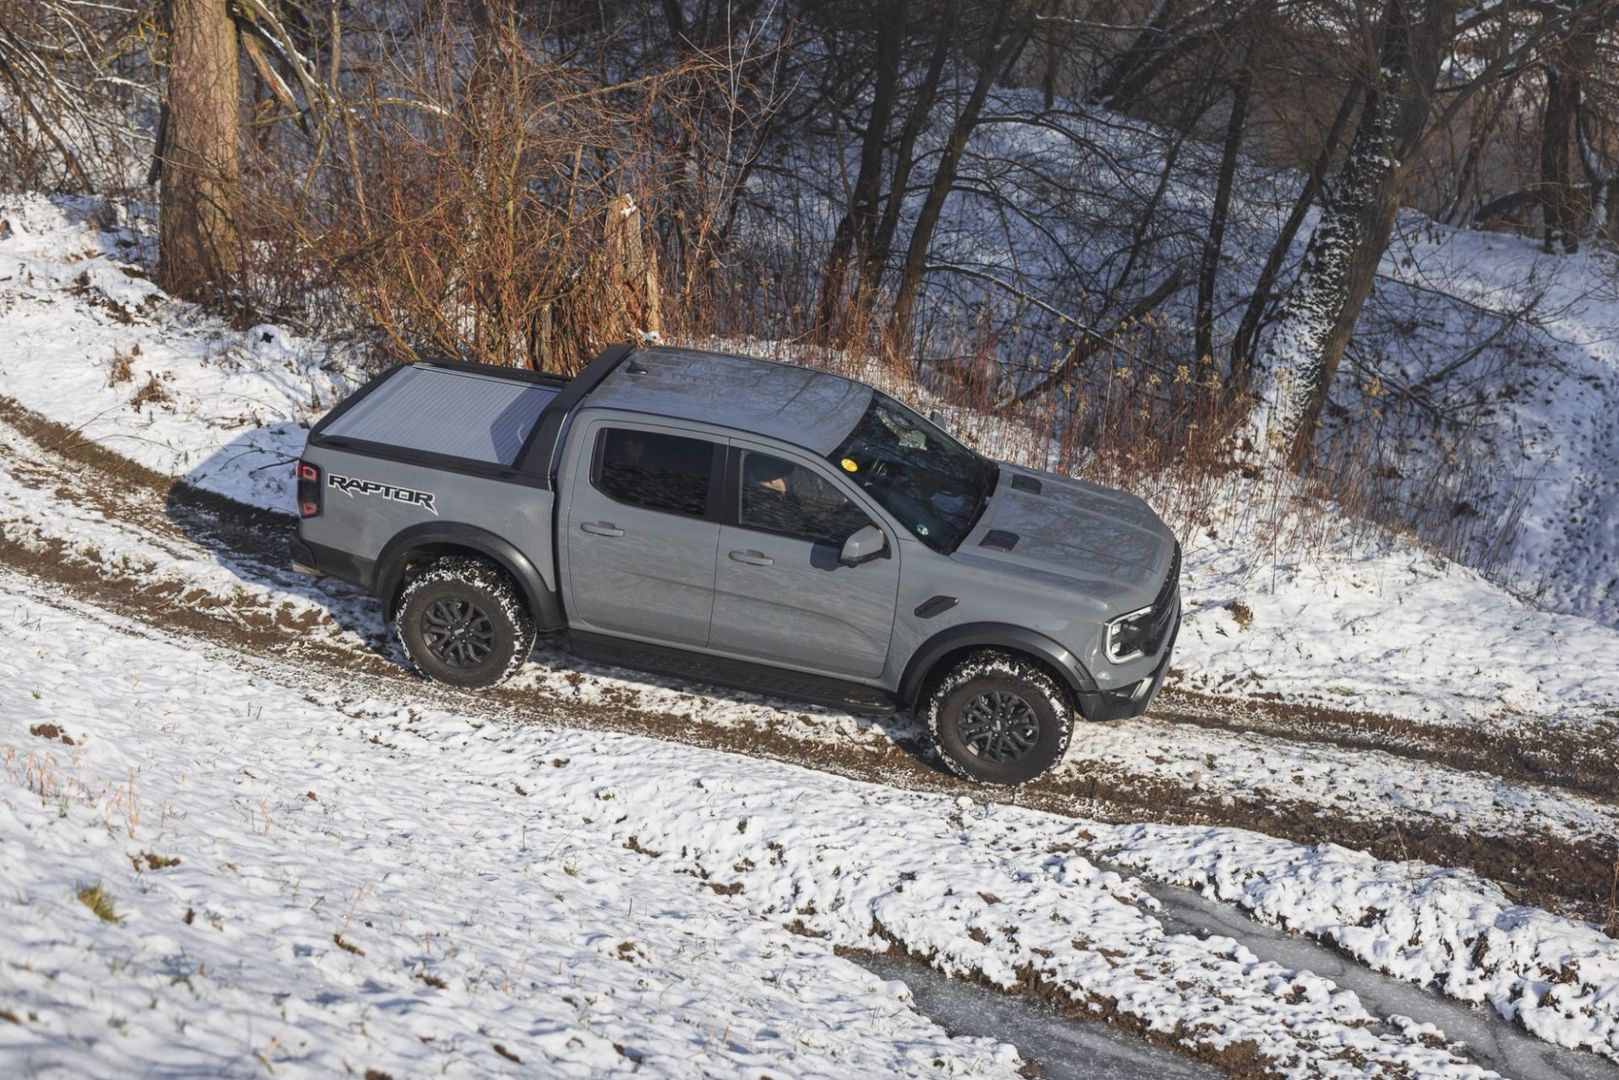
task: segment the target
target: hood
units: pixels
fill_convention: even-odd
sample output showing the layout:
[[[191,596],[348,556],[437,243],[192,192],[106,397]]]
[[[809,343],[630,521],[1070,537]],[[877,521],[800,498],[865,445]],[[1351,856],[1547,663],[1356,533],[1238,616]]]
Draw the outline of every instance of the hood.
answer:
[[[1169,568],[1175,545],[1174,535],[1143,500],[1126,493],[1071,478],[1002,465],[992,500],[974,529],[956,551],[956,557],[970,561],[985,560],[1003,567],[1061,578],[1077,590],[1119,604],[1144,606],[1153,600]]]

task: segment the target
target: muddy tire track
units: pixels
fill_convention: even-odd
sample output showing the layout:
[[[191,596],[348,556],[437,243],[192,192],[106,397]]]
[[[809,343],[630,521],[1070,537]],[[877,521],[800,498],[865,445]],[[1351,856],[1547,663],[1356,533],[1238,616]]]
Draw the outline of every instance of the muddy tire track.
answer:
[[[0,564],[51,586],[61,594],[166,632],[183,634],[268,665],[268,676],[288,682],[282,662],[298,663],[296,685],[308,686],[311,665],[347,695],[401,697],[509,723],[536,719],[637,734],[771,759],[906,789],[942,792],[1102,820],[1242,827],[1302,843],[1333,842],[1386,858],[1469,868],[1505,886],[1513,898],[1583,918],[1600,917],[1611,887],[1616,845],[1580,844],[1529,828],[1511,838],[1486,834],[1431,820],[1359,820],[1309,801],[1205,792],[1116,768],[1094,768],[1017,791],[987,788],[957,780],[932,763],[914,725],[900,719],[884,729],[889,738],[805,739],[771,726],[715,723],[650,707],[633,688],[609,687],[593,701],[510,688],[475,694],[427,684],[388,657],[386,636],[376,627],[359,630],[370,649],[310,633],[309,614],[247,601],[224,603],[211,594],[66,555],[45,546],[0,545]],[[0,418],[44,452],[10,466],[22,479],[147,534],[162,545],[199,550],[245,579],[297,591],[325,606],[336,630],[344,612],[369,602],[340,583],[313,583],[290,572],[285,550],[295,521],[172,481],[1,398]],[[1523,733],[1489,734],[1372,715],[1266,701],[1231,701],[1178,692],[1166,694],[1152,714],[1155,721],[1382,752],[1612,800],[1618,785],[1610,765],[1599,771],[1588,727],[1580,741]]]

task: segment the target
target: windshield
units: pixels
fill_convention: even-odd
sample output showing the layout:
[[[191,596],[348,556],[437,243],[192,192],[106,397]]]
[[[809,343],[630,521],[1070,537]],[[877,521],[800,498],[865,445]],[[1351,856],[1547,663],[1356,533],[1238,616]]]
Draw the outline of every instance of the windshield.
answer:
[[[952,552],[971,530],[993,490],[997,467],[894,399],[874,390],[871,404],[841,446],[828,457],[915,536],[936,551]]]

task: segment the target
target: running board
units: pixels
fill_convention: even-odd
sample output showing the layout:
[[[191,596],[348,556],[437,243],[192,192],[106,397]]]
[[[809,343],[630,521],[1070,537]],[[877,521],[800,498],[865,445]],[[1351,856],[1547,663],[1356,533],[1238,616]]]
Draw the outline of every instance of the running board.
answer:
[[[576,631],[569,634],[570,650],[581,658],[600,663],[659,674],[696,682],[864,713],[888,714],[900,708],[894,696],[880,689],[857,683],[729,658],[720,657],[599,634]]]

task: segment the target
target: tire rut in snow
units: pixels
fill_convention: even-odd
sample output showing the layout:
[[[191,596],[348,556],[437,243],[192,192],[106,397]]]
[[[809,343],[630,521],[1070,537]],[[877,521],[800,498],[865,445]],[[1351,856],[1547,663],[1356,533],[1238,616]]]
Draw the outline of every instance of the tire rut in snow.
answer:
[[[892,737],[838,740],[800,738],[775,726],[719,724],[645,705],[634,690],[610,688],[592,700],[545,699],[510,688],[479,696],[431,688],[401,669],[389,653],[385,632],[373,614],[358,632],[370,648],[312,636],[283,610],[245,600],[200,603],[182,587],[40,551],[14,546],[0,554],[0,562],[61,587],[77,598],[167,631],[178,632],[263,658],[317,664],[333,680],[383,678],[397,694],[400,683],[462,712],[491,713],[504,720],[526,720],[539,708],[558,721],[625,731],[774,759],[894,786],[972,794],[1070,816],[1242,827],[1301,842],[1335,842],[1388,859],[1416,858],[1442,866],[1466,866],[1511,888],[1524,901],[1586,917],[1597,913],[1610,885],[1614,853],[1541,833],[1529,825],[1509,836],[1494,836],[1432,820],[1362,821],[1311,801],[1202,792],[1120,768],[1094,768],[1081,775],[1052,777],[1029,789],[992,791],[962,784],[919,759],[902,723]],[[367,603],[356,591],[332,582],[312,583],[291,573],[285,554],[294,519],[233,501],[160,476],[0,397],[0,418],[45,452],[21,465],[33,482],[54,487],[58,495],[230,569],[247,581],[284,591],[292,587],[327,608],[334,624]],[[1486,770],[1507,779],[1557,786],[1556,779],[1515,759],[1480,758],[1447,728],[1452,761],[1441,761],[1436,732],[1382,717],[1389,742],[1353,730],[1349,715],[1257,702],[1229,703],[1175,694],[1153,717],[1292,741],[1307,740]]]

